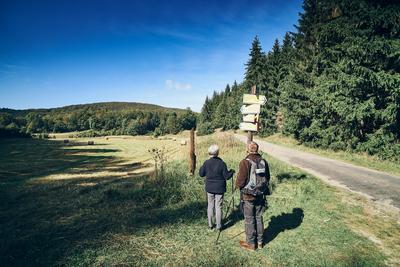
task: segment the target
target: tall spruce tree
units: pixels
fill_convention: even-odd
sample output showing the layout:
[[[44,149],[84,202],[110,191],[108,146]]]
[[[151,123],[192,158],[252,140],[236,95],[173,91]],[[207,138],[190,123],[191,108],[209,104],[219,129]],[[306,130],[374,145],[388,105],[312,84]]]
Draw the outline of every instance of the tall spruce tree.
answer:
[[[252,42],[252,46],[250,50],[249,57],[250,57],[248,61],[245,65],[246,66],[245,71],[245,79],[244,84],[248,89],[248,93],[252,86],[256,85],[258,90],[264,90],[266,86],[266,69],[265,54],[262,50],[260,42],[257,35]]]
[[[280,62],[280,47],[278,39],[276,39],[273,46],[272,51],[267,54],[266,59],[266,86],[262,93],[266,95],[267,100],[266,104],[261,107],[261,113],[262,127],[259,134],[263,136],[268,135],[275,133],[277,128],[276,121],[276,115],[278,110],[279,104],[279,99],[280,95],[278,90],[280,74],[281,63]]]
[[[214,114],[214,118],[213,123],[214,128],[221,128],[225,131],[228,127],[229,123],[228,111],[229,109],[227,105],[227,100],[228,96],[225,94],[224,94]]]
[[[231,91],[232,93],[231,99],[228,102],[229,109],[228,112],[229,112],[230,124],[229,129],[238,129],[239,125],[242,120],[242,115],[240,109],[242,105],[242,98],[243,92],[244,90],[238,85],[236,81],[234,81]]]

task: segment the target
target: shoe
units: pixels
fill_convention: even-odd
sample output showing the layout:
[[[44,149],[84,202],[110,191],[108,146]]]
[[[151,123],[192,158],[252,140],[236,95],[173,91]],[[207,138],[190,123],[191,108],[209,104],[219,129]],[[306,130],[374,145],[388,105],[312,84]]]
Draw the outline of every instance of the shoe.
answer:
[[[259,242],[257,247],[258,249],[262,249],[264,247],[264,243],[263,242]]]
[[[252,251],[255,251],[256,249],[255,244],[249,244],[245,241],[240,240],[240,242],[239,242],[241,247],[244,249]]]

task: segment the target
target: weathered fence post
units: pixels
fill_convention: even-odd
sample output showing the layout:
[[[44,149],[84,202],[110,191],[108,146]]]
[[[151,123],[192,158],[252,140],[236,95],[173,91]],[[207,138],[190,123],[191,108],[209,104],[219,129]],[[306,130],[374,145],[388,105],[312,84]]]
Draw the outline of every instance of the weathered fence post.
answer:
[[[192,128],[190,132],[189,157],[189,172],[191,176],[193,176],[195,172],[196,167],[196,163],[195,146],[195,139],[194,128]]]

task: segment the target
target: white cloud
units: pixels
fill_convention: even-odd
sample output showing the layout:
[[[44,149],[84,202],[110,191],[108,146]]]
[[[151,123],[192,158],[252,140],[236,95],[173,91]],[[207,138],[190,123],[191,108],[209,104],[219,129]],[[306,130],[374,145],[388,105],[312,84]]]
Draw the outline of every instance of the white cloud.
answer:
[[[171,80],[166,80],[165,83],[166,88],[172,90],[189,90],[193,87],[192,86],[190,83],[183,83]]]

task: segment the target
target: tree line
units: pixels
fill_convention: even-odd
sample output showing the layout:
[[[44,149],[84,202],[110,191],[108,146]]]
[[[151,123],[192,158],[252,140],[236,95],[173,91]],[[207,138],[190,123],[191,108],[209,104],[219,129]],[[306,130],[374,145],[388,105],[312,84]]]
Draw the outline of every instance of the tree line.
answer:
[[[215,92],[211,98],[206,97],[199,119],[199,133],[207,133],[219,127],[226,129],[237,129],[242,118],[239,110],[243,93],[248,93],[252,85],[257,85],[258,93],[266,95],[267,103],[261,109],[261,127],[260,135],[267,136],[278,132],[292,136],[302,143],[314,147],[356,151],[377,155],[382,158],[400,161],[400,7],[396,1],[348,0],[304,0],[296,31],[286,33],[281,44],[276,40],[270,52],[263,52],[258,36],[254,39],[246,66],[244,81],[239,84],[235,83],[219,93]]]
[[[169,133],[174,134],[178,133],[179,131],[191,129],[196,126],[197,114],[189,109],[183,110],[145,108],[139,111],[136,104],[135,109],[125,105],[122,107],[119,105],[110,109],[105,108],[107,103],[101,105],[84,105],[73,108],[68,107],[48,110],[34,110],[23,112],[3,109],[0,113],[0,137],[25,137],[30,134],[39,133],[57,133],[79,131],[81,136],[128,135],[138,135],[153,134],[157,136]]]

